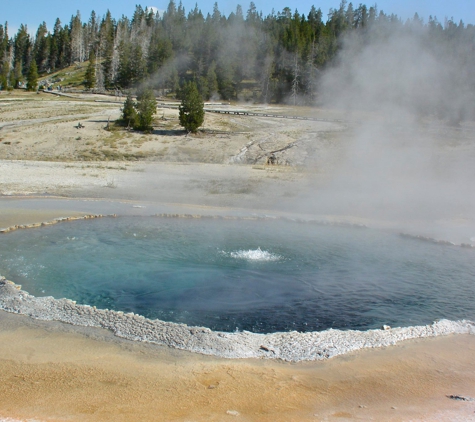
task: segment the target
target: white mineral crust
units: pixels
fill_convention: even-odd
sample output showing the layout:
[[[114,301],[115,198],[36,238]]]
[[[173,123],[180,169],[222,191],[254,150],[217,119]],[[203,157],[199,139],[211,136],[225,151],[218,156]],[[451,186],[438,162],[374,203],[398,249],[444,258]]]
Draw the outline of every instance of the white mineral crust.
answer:
[[[404,340],[454,334],[475,334],[475,323],[467,320],[456,321],[442,320],[435,322],[432,325],[362,331],[350,330],[346,331],[330,329],[322,332],[314,332],[300,333],[295,331],[267,334],[258,334],[244,331],[231,333],[214,331],[203,327],[192,327],[187,325],[148,319],[139,315],[107,310],[102,310],[86,305],[79,305],[69,299],[55,299],[51,297],[36,297],[29,294],[12,282],[0,276],[0,310],[29,316],[39,320],[54,320],[76,325],[103,328],[112,331],[116,336],[130,340],[146,342],[204,354],[227,358],[264,358],[279,359],[292,362],[322,360],[365,348],[376,348],[393,345]]]

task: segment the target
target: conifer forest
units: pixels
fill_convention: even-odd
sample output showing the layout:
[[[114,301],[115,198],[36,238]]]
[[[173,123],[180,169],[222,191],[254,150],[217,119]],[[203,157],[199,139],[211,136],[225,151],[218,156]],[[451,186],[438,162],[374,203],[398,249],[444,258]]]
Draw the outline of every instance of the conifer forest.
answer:
[[[137,5],[131,17],[114,18],[110,12],[98,17],[93,10],[85,19],[78,10],[68,23],[57,20],[51,29],[43,21],[33,37],[26,25],[21,25],[16,34],[9,34],[8,23],[0,25],[0,85],[2,89],[17,87],[19,82],[25,81],[34,61],[40,78],[59,69],[90,60],[94,67],[93,78],[85,86],[99,90],[118,90],[125,91],[145,85],[161,94],[174,96],[189,81],[195,82],[203,99],[235,100],[268,103],[314,104],[318,101],[320,76],[337,64],[339,50],[351,40],[352,54],[356,56],[369,44],[393,34],[417,34],[428,51],[448,66],[464,73],[463,86],[458,87],[466,96],[475,94],[475,25],[445,19],[442,23],[432,17],[425,21],[415,14],[413,18],[405,21],[396,16],[362,4],[356,6],[343,0],[338,8],[325,11],[313,6],[305,14],[289,8],[264,16],[252,1],[246,11],[239,5],[228,17],[221,13],[216,2],[211,13],[203,14],[198,5],[190,11],[170,0],[167,10],[160,14]]]

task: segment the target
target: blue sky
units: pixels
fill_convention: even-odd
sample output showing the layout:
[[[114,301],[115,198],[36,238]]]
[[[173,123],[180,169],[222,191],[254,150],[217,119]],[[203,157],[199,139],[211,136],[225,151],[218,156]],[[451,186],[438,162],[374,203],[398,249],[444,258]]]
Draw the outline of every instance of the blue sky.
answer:
[[[0,23],[9,22],[9,35],[12,36],[21,23],[27,24],[30,33],[35,33],[38,26],[43,20],[47,23],[48,29],[52,29],[56,17],[60,18],[63,24],[69,22],[72,14],[80,10],[83,21],[88,19],[92,10],[102,17],[109,8],[114,18],[118,19],[122,15],[131,16],[137,3],[146,6],[153,6],[159,9],[166,9],[169,0],[148,0],[144,3],[139,0],[83,0],[79,2],[74,2],[66,0],[1,0],[0,15]],[[429,15],[436,16],[442,23],[446,17],[453,18],[457,22],[461,19],[466,23],[475,24],[475,0],[385,0],[373,1],[355,0],[352,5],[356,6],[363,3],[369,6],[377,4],[378,10],[382,10],[386,13],[394,13],[405,19],[413,16],[416,11],[427,22]],[[301,0],[297,2],[286,0],[276,0],[272,1],[254,0],[258,10],[266,14],[270,13],[272,9],[279,12],[285,7],[307,14],[312,4],[321,9],[325,18],[331,8],[338,8],[341,0]],[[215,0],[182,0],[186,12],[190,11],[196,3],[205,15],[212,10]],[[218,6],[221,12],[226,15],[235,10],[237,4],[241,4],[245,13],[248,8],[250,1],[218,0]]]

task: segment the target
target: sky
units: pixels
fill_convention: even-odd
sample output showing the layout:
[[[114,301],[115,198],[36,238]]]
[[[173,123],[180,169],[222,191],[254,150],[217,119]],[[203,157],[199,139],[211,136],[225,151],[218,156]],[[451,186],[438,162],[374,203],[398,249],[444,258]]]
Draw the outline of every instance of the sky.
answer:
[[[139,0],[83,0],[76,2],[61,0],[0,0],[0,23],[8,22],[10,37],[14,34],[22,23],[28,25],[29,32],[34,34],[40,23],[45,21],[49,30],[53,27],[54,22],[58,16],[63,24],[68,23],[79,7],[83,21],[87,21],[93,9],[100,18],[109,9],[116,20],[123,15],[131,17],[136,4],[155,7],[160,10],[165,10],[170,0],[144,0],[145,4]],[[355,0],[352,5],[357,6],[361,3],[371,6],[376,4],[378,9],[388,14],[394,13],[403,19],[412,18],[416,12],[427,22],[430,15],[435,16],[443,23],[446,17],[452,18],[457,22],[461,20],[466,24],[470,23],[475,24],[475,0],[383,0],[373,1]],[[296,8],[300,13],[308,14],[312,5],[322,10],[325,21],[330,8],[339,8],[340,0],[300,0],[296,2],[287,0],[276,0],[272,1],[254,0],[258,11],[262,11],[264,15],[270,14],[273,9],[277,12],[288,6],[293,12]],[[205,16],[212,11],[215,0],[181,0],[187,14],[197,4]],[[227,16],[236,9],[236,5],[241,4],[245,14],[249,6],[250,0],[243,1],[235,0],[218,0],[218,9]],[[178,5],[180,0],[175,0]]]

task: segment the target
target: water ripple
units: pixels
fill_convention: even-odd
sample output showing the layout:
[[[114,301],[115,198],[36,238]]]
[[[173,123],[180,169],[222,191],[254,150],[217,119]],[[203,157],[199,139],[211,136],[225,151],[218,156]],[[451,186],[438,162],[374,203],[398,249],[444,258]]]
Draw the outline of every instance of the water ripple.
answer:
[[[263,261],[267,262],[272,261],[278,261],[282,259],[281,255],[271,253],[271,252],[261,250],[259,246],[257,249],[251,250],[239,250],[227,253],[227,252],[222,251],[222,255],[228,256],[235,259],[241,259],[251,261]]]

